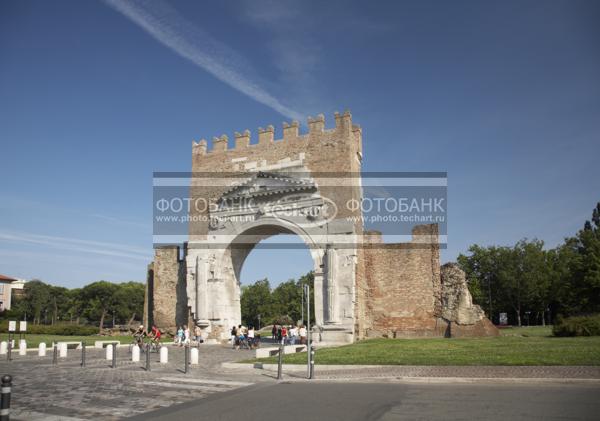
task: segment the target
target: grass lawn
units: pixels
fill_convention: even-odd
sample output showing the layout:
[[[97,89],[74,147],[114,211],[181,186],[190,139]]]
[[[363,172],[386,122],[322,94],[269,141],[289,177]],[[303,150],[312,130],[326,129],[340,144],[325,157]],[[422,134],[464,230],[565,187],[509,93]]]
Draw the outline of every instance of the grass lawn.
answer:
[[[382,365],[600,365],[600,337],[551,337],[551,327],[502,328],[500,337],[488,338],[468,338],[378,339],[366,340],[350,345],[332,348],[317,349],[315,360],[315,364]],[[306,353],[284,355],[285,364],[306,364]],[[252,360],[252,362],[276,363],[276,357]]]
[[[27,334],[22,337],[27,341],[27,347],[30,348],[37,347],[41,342],[45,342],[48,347],[52,346],[52,342],[65,341],[82,341],[89,345],[93,346],[95,341],[102,340],[106,341],[113,340],[117,340],[121,342],[121,344],[127,344],[131,343],[133,339],[132,336],[100,336],[96,335],[88,336],[70,336],[56,335],[34,334]],[[0,341],[8,340],[8,334],[4,333],[0,335]],[[17,334],[14,336],[18,346],[19,335]]]

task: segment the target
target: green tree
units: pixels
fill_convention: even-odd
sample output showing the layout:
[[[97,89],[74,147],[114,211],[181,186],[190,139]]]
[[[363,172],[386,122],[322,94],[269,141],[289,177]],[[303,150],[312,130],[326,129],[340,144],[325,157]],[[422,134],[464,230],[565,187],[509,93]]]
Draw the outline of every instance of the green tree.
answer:
[[[311,288],[311,293],[314,297],[314,276],[313,271],[301,276],[297,281],[292,279],[279,285],[272,291],[268,279],[260,280],[251,285],[243,286],[241,293],[241,309],[243,323],[249,325],[258,326],[258,316],[260,313],[261,319],[261,325],[265,325],[284,321],[295,322],[301,319],[302,315],[302,291],[303,285],[308,284]],[[314,302],[311,308],[311,319],[314,323]]]
[[[66,311],[66,315],[72,323],[74,320],[76,324],[80,324],[80,318],[81,318],[85,308],[83,299],[83,295],[82,288],[75,288],[68,291],[68,302]]]
[[[466,274],[469,286],[474,302],[480,304],[487,311],[488,317],[492,318],[498,312],[510,310],[517,325],[522,325],[522,317],[524,313],[533,311],[543,318],[546,310],[556,293],[556,282],[553,278],[551,265],[549,261],[548,253],[543,249],[544,243],[536,239],[530,241],[523,239],[512,247],[501,247],[497,246],[483,247],[474,245],[469,248],[470,255],[459,255],[457,261]]]
[[[143,313],[145,290],[144,284],[136,282],[124,282],[126,283],[116,284],[116,289],[114,297],[114,302],[115,304],[113,310],[117,320],[121,324],[132,324],[134,320],[141,320]]]
[[[259,325],[258,320],[259,314],[263,325],[267,322],[271,322],[274,317],[271,295],[271,290],[269,282],[267,278],[260,280],[251,285],[243,286],[241,294],[241,310],[243,323],[247,325],[257,326]]]
[[[61,319],[61,315],[66,315],[67,313],[69,301],[69,291],[67,288],[55,286],[50,286],[49,308],[49,312],[52,314],[51,319],[51,324],[55,324]]]
[[[51,286],[39,280],[32,280],[24,284],[24,294],[27,304],[24,309],[28,315],[32,315],[34,324],[40,324],[42,320],[47,321],[47,313],[50,306]]]
[[[98,321],[99,325],[99,332],[102,333],[105,319],[108,314],[116,308],[116,292],[118,288],[116,284],[104,281],[99,281],[88,285],[82,289],[82,298],[84,305],[84,315],[91,321]]]
[[[495,311],[502,309],[505,305],[501,301],[502,297],[499,292],[501,287],[499,278],[500,274],[501,257],[506,255],[505,250],[498,247],[482,247],[478,245],[472,245],[469,249],[470,255],[466,255],[460,254],[457,259],[458,264],[465,273],[468,282],[468,286],[474,302],[482,306],[491,320]]]
[[[578,281],[577,285],[581,302],[581,312],[596,312],[600,311],[600,201],[593,211],[591,221],[586,221],[583,229],[577,234],[578,244],[579,264],[574,274]]]

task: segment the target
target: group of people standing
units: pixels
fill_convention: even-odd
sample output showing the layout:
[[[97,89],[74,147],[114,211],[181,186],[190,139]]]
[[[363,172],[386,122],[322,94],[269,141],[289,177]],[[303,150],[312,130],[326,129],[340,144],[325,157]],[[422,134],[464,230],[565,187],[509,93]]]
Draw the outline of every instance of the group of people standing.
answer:
[[[272,334],[274,339],[277,339],[278,342],[287,345],[295,345],[298,340],[300,344],[307,344],[307,331],[306,326],[302,325],[298,326],[289,325],[289,326],[282,325],[278,325],[274,324],[272,328]]]
[[[187,325],[180,325],[177,330],[174,340],[175,345],[181,346],[190,345],[193,338],[198,344],[203,343],[202,332],[200,327],[196,326],[194,330],[194,335],[192,339],[191,335],[190,330]]]
[[[258,347],[260,338],[260,335],[257,335],[253,326],[246,327],[242,325],[233,326],[231,332],[231,340],[233,348],[238,349],[242,346],[245,346],[250,349]]]

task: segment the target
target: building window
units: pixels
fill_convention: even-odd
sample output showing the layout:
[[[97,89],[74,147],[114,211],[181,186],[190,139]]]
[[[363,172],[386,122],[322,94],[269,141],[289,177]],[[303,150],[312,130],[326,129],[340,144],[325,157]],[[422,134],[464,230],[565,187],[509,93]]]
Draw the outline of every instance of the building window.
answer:
[[[3,294],[4,292],[4,284],[0,284],[0,294]]]

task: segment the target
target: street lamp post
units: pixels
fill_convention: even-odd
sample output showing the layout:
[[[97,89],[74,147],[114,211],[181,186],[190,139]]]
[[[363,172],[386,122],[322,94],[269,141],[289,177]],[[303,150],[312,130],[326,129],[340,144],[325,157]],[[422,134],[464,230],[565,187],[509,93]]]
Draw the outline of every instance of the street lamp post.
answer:
[[[304,296],[306,297],[307,309],[307,319],[306,323],[307,335],[307,377],[311,379],[311,364],[312,360],[311,355],[311,344],[312,336],[311,338],[310,317],[310,287],[307,283],[303,288]]]
[[[303,285],[302,288],[302,299],[301,312],[301,316],[302,324],[304,324],[304,293],[305,285]]]

